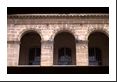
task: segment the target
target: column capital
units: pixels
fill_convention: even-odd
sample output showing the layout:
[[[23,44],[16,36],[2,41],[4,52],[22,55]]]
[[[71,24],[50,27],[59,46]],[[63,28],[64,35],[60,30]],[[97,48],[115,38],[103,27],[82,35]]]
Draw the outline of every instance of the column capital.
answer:
[[[53,41],[49,40],[45,40],[47,41],[41,41],[41,43],[53,43]]]

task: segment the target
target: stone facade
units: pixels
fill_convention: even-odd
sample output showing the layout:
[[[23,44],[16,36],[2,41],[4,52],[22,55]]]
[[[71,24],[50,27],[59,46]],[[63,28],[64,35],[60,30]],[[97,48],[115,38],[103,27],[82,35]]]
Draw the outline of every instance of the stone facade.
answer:
[[[57,33],[64,32],[64,31],[67,32],[71,33],[75,38],[76,54],[76,59],[75,59],[77,67],[78,66],[88,66],[88,38],[91,33],[97,31],[103,32],[105,34],[109,37],[109,15],[107,14],[15,14],[13,15],[8,15],[7,34],[7,66],[21,66],[17,63],[19,62],[20,49],[21,39],[24,34],[30,31],[34,31],[38,33],[40,35],[41,39],[41,66],[52,66],[54,58],[53,59],[54,51],[54,39]]]

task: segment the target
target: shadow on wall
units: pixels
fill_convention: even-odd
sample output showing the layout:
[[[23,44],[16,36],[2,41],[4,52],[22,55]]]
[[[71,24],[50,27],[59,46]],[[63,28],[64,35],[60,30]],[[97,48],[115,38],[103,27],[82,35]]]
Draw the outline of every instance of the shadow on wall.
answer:
[[[7,67],[7,74],[109,74],[109,66],[73,66],[63,67],[65,66],[62,67],[58,66],[60,67],[54,66],[47,67],[45,66],[46,67],[40,66],[42,67]]]

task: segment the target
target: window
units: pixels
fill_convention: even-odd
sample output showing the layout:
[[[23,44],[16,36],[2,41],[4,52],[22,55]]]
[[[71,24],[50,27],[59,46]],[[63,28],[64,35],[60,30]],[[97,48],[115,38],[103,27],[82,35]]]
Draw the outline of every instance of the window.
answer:
[[[41,38],[39,34],[32,30],[28,30],[30,31],[23,32],[25,33],[21,35],[23,35],[21,38],[20,42],[21,42],[20,46],[19,61],[19,65],[33,65],[34,63],[34,66],[36,61],[37,64],[41,64],[38,62],[40,62],[40,58],[41,52],[40,54],[41,44]]]
[[[29,51],[29,65],[40,65],[40,48],[31,48]]]
[[[60,48],[59,51],[58,64],[61,65],[71,65],[72,63],[71,50],[70,48]]]
[[[89,65],[101,65],[102,64],[101,55],[101,50],[98,48],[89,48]]]

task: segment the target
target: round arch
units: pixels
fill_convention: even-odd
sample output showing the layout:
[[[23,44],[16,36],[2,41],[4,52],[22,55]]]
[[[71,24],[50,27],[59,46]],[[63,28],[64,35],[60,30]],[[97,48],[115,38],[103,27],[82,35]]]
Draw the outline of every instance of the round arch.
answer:
[[[36,29],[32,28],[27,28],[29,29],[24,29],[19,32],[18,37],[18,41],[20,41],[23,35],[27,34],[25,33],[33,32],[37,33],[41,38],[42,41],[43,39],[43,37],[40,31]]]
[[[88,31],[86,35],[86,40],[88,40],[88,38],[90,35],[91,34],[95,32],[99,32],[103,33],[109,37],[109,33],[107,29],[101,28],[93,28],[89,30]]]
[[[65,32],[67,32],[73,35],[75,38],[76,40],[75,33],[73,30],[64,28],[65,29],[58,29],[54,31],[50,38],[51,41],[54,41],[55,36],[60,33]]]
[[[95,65],[108,66],[109,64],[109,38],[107,34],[105,32],[101,31],[94,31],[89,35],[88,39],[88,43],[89,57],[89,65]]]
[[[26,32],[22,34],[22,36],[20,40],[21,44],[20,45],[20,51],[19,54],[20,52],[19,57],[19,65],[40,65],[41,50],[41,37],[37,32],[32,30],[30,30],[26,31]]]
[[[76,52],[75,39],[74,35],[68,31],[61,31],[57,33],[54,38],[54,51],[53,49],[54,53],[54,57],[53,55],[54,58],[53,63],[54,61],[54,65],[75,65],[76,63]],[[68,58],[70,59],[67,59]]]

